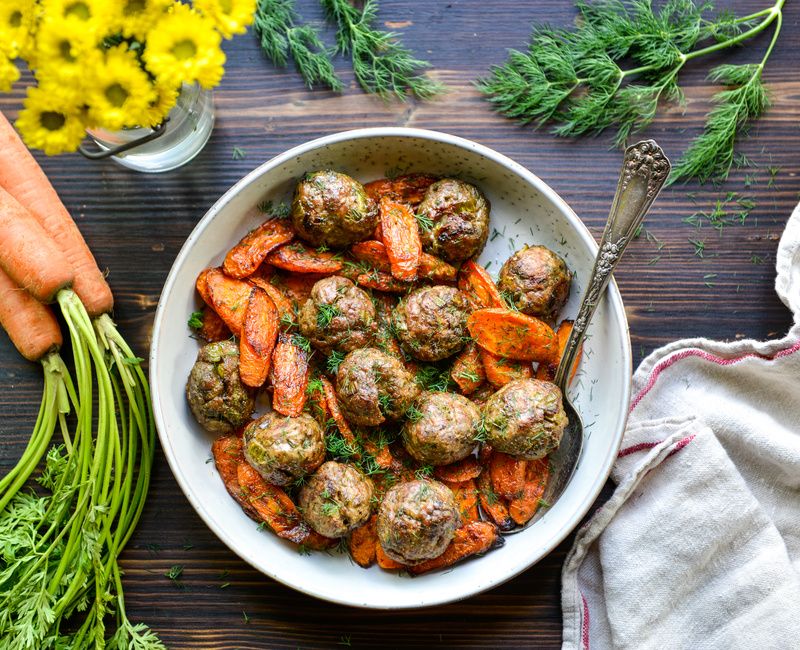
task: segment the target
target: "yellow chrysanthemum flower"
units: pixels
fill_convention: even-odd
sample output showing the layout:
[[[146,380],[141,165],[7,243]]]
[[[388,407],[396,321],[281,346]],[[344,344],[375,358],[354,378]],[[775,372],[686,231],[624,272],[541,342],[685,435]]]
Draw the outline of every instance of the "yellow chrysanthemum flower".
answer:
[[[153,88],[156,95],[155,99],[148,106],[144,113],[140,123],[143,126],[154,127],[159,125],[176,104],[180,89],[173,86],[156,83]]]
[[[32,31],[35,15],[35,0],[3,0],[0,4],[0,52],[4,53],[10,58],[15,58],[28,52],[32,44]]]
[[[106,51],[104,60],[91,71],[85,82],[87,104],[89,105],[89,123],[93,126],[101,126],[114,131],[127,126],[139,125],[154,96],[153,88],[146,74],[141,68],[133,52],[127,50],[127,45],[123,44]]]
[[[99,42],[106,36],[110,35],[108,29],[115,5],[118,0],[41,0],[41,15],[44,20],[62,21],[62,25],[72,24],[71,30],[79,29]]]
[[[0,92],[6,92],[10,91],[13,84],[19,79],[20,73],[14,62],[10,60],[7,56],[0,54]]]
[[[161,19],[172,4],[173,0],[117,0],[114,4],[114,14],[110,21],[110,31],[117,31],[127,37],[131,37],[143,41],[148,31],[157,21]]]
[[[59,87],[47,85],[29,88],[22,112],[15,123],[28,147],[42,149],[46,155],[54,155],[67,151],[75,151],[85,135],[85,125],[81,106],[76,101],[74,96],[60,91]]]
[[[218,84],[224,72],[225,55],[220,48],[221,36],[214,28],[212,23],[186,5],[174,5],[171,11],[148,33],[143,57],[148,70],[159,79],[160,83],[177,86],[184,82],[188,83],[197,82],[204,88],[210,88]]]
[[[235,34],[241,34],[246,32],[247,26],[253,22],[254,14],[256,7],[256,0],[194,0],[194,7],[212,20],[224,38],[229,39]]]
[[[97,45],[91,31],[83,30],[75,22],[57,18],[42,21],[36,37],[36,48],[32,60],[37,78],[42,82],[55,81],[74,83],[82,82],[88,70],[92,70],[102,59],[102,52]]]

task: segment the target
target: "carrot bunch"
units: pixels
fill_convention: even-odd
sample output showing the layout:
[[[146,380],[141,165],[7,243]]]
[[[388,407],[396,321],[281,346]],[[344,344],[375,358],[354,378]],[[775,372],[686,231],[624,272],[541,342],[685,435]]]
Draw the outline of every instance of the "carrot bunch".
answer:
[[[45,373],[44,395],[37,422],[21,460],[0,482],[0,529],[4,534],[5,551],[0,565],[0,636],[10,647],[40,648],[57,639],[66,647],[102,646],[164,648],[152,632],[144,626],[131,624],[125,613],[118,557],[140,518],[149,484],[154,447],[154,429],[147,381],[136,357],[109,316],[114,304],[112,293],[77,227],[44,174],[4,116],[0,117],[0,322],[23,357],[42,363]],[[62,338],[58,322],[47,303],[57,303],[69,332],[74,372],[72,376],[59,353]],[[41,497],[20,491],[44,457],[44,465],[39,482],[49,493]],[[49,447],[57,425],[64,443]],[[112,616],[116,626],[106,630]]]

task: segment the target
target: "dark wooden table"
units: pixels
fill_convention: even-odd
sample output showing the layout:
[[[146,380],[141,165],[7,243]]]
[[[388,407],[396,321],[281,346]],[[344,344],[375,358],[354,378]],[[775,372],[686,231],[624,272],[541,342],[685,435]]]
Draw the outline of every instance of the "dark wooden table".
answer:
[[[264,60],[251,34],[228,43],[228,71],[216,96],[218,123],[208,146],[193,163],[178,171],[156,176],[131,172],[111,162],[90,162],[74,154],[40,161],[91,245],[116,294],[116,317],[126,337],[144,357],[159,293],[178,249],[207,208],[236,180],[262,162],[295,145],[331,132],[366,126],[403,125],[447,131],[488,145],[529,167],[561,194],[598,237],[606,218],[621,158],[608,137],[566,142],[494,115],[472,86],[472,81],[503,60],[507,48],[524,46],[533,20],[568,26],[576,15],[570,1],[383,0],[380,16],[390,27],[402,30],[406,43],[434,64],[434,75],[449,86],[448,94],[434,103],[385,104],[363,94],[354,86],[345,60],[338,66],[349,83],[344,95],[307,91],[293,71],[276,71]],[[152,626],[170,647],[181,648],[410,647],[554,647],[560,644],[559,570],[572,539],[567,539],[543,561],[507,584],[461,603],[420,611],[382,613],[350,609],[308,598],[262,576],[232,554],[202,523],[181,493],[160,451],[156,457],[151,494],[140,525],[122,557],[129,615]],[[646,234],[632,245],[616,277],[628,310],[635,362],[658,346],[680,337],[705,336],[723,339],[780,337],[791,320],[772,290],[777,241],[800,192],[800,80],[796,55],[800,46],[800,4],[788,2],[782,36],[765,72],[775,104],[740,148],[758,167],[734,172],[724,187],[672,187],[661,196],[646,224]],[[0,472],[17,458],[34,420],[41,389],[40,368],[22,361],[5,337],[0,337],[0,431]],[[648,131],[675,158],[698,131],[713,88],[703,79],[710,62],[700,62],[681,75],[688,90],[686,112],[670,106]],[[743,224],[716,231],[707,226],[699,231],[682,220],[698,210],[708,211],[730,191],[752,197],[757,204]],[[763,35],[736,55],[737,60],[758,60],[769,38]],[[742,15],[766,7],[769,0],[746,0],[731,5]],[[0,97],[0,107],[15,117],[23,92]],[[173,565],[184,566],[179,586],[163,575]],[[304,14],[320,18],[316,3],[303,0]],[[691,239],[705,241],[705,257],[696,256]],[[245,159],[233,160],[234,146],[245,151]]]

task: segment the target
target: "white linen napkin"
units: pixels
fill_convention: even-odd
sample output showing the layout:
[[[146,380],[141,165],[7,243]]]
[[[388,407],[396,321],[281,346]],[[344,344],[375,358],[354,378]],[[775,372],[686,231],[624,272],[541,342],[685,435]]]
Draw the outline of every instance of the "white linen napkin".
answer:
[[[563,649],[616,648],[736,649],[758,650],[800,648],[800,205],[788,222],[778,249],[776,292],[794,314],[794,326],[782,341],[721,343],[704,339],[680,340],[650,354],[634,374],[631,411],[621,450],[611,473],[617,491],[579,531],[562,571]]]

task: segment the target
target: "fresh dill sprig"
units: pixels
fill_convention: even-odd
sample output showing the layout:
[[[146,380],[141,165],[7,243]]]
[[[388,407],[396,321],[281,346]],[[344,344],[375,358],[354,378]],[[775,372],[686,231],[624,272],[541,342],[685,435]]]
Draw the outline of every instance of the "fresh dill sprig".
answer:
[[[421,73],[423,69],[430,67],[430,63],[415,58],[410,51],[401,44],[397,34],[374,28],[378,7],[377,0],[366,0],[362,9],[358,9],[348,0],[320,0],[329,20],[337,25],[338,29],[336,34],[337,52],[351,56],[355,76],[362,89],[386,99],[393,97],[403,100],[410,94],[421,100],[432,98],[444,89],[439,83]]]
[[[333,53],[321,40],[317,29],[309,25],[297,25],[298,17],[295,7],[295,0],[258,0],[253,24],[263,50],[272,63],[279,67],[286,67],[289,56],[293,58],[296,68],[309,88],[319,84],[340,93],[343,89],[343,84],[335,72],[332,60]]]
[[[709,113],[703,133],[694,140],[673,169],[670,181],[693,178],[725,180],[734,161],[734,142],[750,122],[761,115],[770,103],[760,75],[780,33],[784,0],[776,0],[776,5],[742,18],[725,11],[711,17],[711,3],[696,5],[693,0],[669,0],[657,11],[649,0],[576,0],[580,18],[574,30],[535,25],[527,51],[511,51],[505,64],[491,68],[489,76],[476,84],[500,113],[525,123],[533,123],[537,128],[551,122],[557,135],[568,137],[597,134],[609,128],[616,130],[615,144],[619,145],[654,121],[661,100],[682,103],[684,98],[677,75],[689,61],[732,47],[755,36],[775,22],[772,41],[759,64],[716,66],[708,78],[730,87],[714,97],[715,106]]]
[[[187,323],[189,328],[197,330],[203,327],[203,311],[194,311],[190,316]]]

